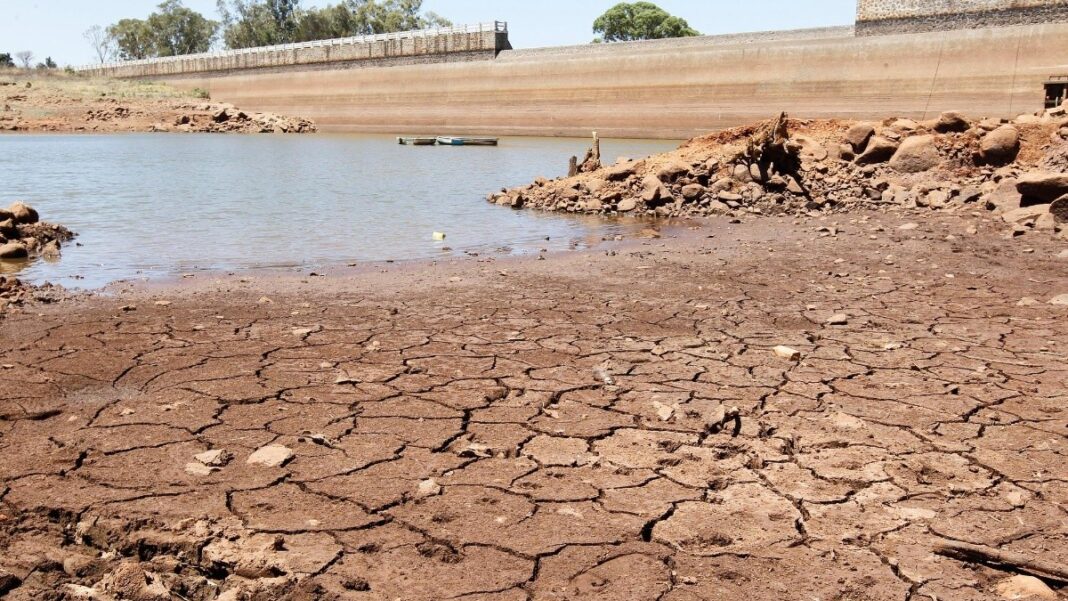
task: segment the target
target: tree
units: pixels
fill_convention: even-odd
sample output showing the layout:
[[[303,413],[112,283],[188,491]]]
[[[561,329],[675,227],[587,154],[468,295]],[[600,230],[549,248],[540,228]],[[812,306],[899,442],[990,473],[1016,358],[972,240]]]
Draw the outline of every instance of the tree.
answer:
[[[183,6],[181,0],[166,0],[158,6],[158,11],[153,13],[146,19],[123,19],[107,28],[106,34],[117,48],[118,56],[124,60],[131,60],[165,56],[172,56],[205,52],[210,49],[219,28],[219,22],[208,20],[199,13]]]
[[[34,56],[33,52],[29,51],[22,51],[15,54],[15,56],[19,62],[22,68],[29,69],[31,66]]]
[[[15,64],[11,54],[9,53],[0,53],[0,68],[14,68]]]
[[[46,57],[45,61],[37,64],[35,69],[42,70],[54,69],[58,66],[53,59],[49,56],[50,57]]]
[[[138,60],[155,56],[155,43],[153,34],[145,20],[128,18],[121,20],[107,28],[107,33],[114,41],[117,47],[117,55],[123,60]]]
[[[298,0],[218,0],[219,11],[223,18],[223,38],[228,48],[243,48],[371,34],[423,29],[428,27],[452,25],[449,21],[431,12],[421,13],[422,0],[346,0],[319,8],[303,9]]]
[[[618,3],[595,20],[592,30],[601,37],[598,41],[614,42],[696,36],[701,34],[690,27],[684,19],[671,15],[651,2]]]
[[[83,37],[89,42],[97,56],[98,59],[101,64],[105,63],[113,59],[117,50],[115,40],[104,28],[98,25],[95,25],[83,33]]]
[[[206,52],[210,48],[220,24],[207,19],[199,13],[183,6],[180,0],[166,0],[158,6],[159,12],[151,14],[147,20],[147,27],[151,31],[156,56],[173,56]]]

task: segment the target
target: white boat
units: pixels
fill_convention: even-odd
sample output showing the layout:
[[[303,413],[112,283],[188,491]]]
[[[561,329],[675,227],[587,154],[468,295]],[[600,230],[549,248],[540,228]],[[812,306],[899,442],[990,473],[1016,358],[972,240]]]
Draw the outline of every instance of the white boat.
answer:
[[[437,144],[445,146],[498,146],[498,138],[480,137],[462,137],[440,136],[436,138]]]

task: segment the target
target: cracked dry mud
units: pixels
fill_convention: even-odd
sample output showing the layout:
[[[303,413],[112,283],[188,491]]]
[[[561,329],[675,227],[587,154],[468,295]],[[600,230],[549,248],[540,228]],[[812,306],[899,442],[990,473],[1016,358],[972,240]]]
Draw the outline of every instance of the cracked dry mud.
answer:
[[[948,538],[1068,564],[1068,309],[1045,301],[1068,290],[1062,242],[1006,239],[990,224],[973,237],[963,233],[975,220],[922,214],[918,228],[901,230],[903,216],[842,216],[835,237],[816,233],[831,221],[762,219],[736,225],[717,222],[676,236],[550,257],[406,266],[326,278],[210,282],[103,296],[10,316],[3,322],[0,385],[0,579],[10,599],[452,599],[871,600],[999,598],[993,587],[1012,572],[935,555],[932,546]],[[273,444],[293,451],[270,466],[247,463],[251,454]],[[801,352],[798,362],[780,358],[771,350],[782,344]]]

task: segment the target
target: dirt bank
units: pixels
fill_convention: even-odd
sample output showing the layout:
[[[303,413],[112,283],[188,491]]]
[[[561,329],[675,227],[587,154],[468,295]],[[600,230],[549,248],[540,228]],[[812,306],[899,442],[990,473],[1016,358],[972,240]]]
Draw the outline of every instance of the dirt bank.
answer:
[[[211,102],[203,93],[179,91],[166,85],[148,82],[100,79],[57,73],[28,72],[20,70],[0,70],[0,132],[202,132],[225,133],[305,133],[317,130],[314,123],[304,118],[242,111],[229,104]]]
[[[0,324],[0,586],[9,599],[450,599],[512,601],[531,599],[972,600],[1011,597],[1011,587],[1030,586],[1048,596],[1061,584],[1040,569],[945,557],[932,551],[945,540],[975,544],[1054,565],[1068,564],[1066,393],[1068,386],[1068,252],[1048,235],[1012,239],[984,208],[973,215],[913,209],[817,217],[719,218],[654,240],[610,242],[593,251],[530,259],[387,266],[308,279],[194,278],[172,288],[129,289],[13,315]],[[1017,578],[1028,570],[1046,581]]]

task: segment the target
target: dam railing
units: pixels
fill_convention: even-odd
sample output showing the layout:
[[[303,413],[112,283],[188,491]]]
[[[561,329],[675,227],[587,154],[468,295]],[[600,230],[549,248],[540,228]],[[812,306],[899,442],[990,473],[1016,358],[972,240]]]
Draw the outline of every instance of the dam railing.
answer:
[[[508,23],[501,20],[468,25],[430,28],[419,30],[366,35],[238,49],[223,50],[201,53],[83,65],[72,67],[76,71],[93,71],[127,67],[158,65],[201,59],[218,59],[233,58],[248,55],[330,47],[352,46],[382,42],[463,34],[498,33],[508,34]]]

